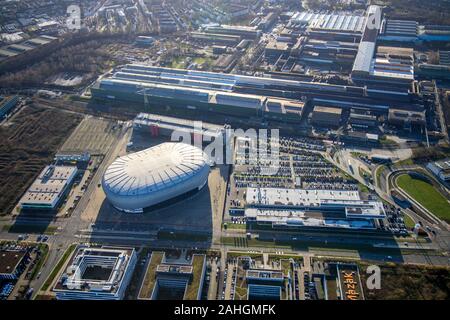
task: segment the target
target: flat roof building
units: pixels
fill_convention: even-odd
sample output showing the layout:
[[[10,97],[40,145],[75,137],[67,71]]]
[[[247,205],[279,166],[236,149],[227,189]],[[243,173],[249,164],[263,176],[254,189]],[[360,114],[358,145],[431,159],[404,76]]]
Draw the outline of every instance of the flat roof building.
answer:
[[[200,300],[203,286],[206,268],[206,256],[203,254],[193,254],[190,263],[182,262],[169,262],[167,261],[165,252],[153,251],[149,260],[145,276],[139,292],[138,299],[147,300]]]
[[[442,181],[445,182],[449,182],[450,180],[450,158],[449,158],[438,161],[428,163],[426,167],[437,177]]]
[[[311,122],[316,125],[333,128],[340,126],[342,114],[342,109],[335,107],[315,106],[312,113]]]
[[[39,175],[19,201],[19,205],[22,210],[30,209],[33,210],[55,210],[58,206],[73,182],[78,170],[76,166],[66,166],[50,165],[45,167],[43,171]]]
[[[390,109],[388,116],[388,122],[393,125],[400,127],[407,128],[411,128],[411,126],[422,126],[426,125],[426,120],[425,111],[420,112],[418,111],[413,111],[394,109]]]
[[[24,259],[27,254],[27,250],[0,250],[0,280],[14,280],[18,278],[23,270]]]
[[[385,211],[382,203],[378,201],[372,201],[361,200],[358,191],[336,190],[316,190],[294,189],[270,188],[246,188],[246,203],[245,216],[249,222],[254,222],[258,224],[267,224],[273,227],[321,227],[355,229],[375,229],[373,219],[381,219],[385,218]]]
[[[84,245],[79,245],[74,252],[68,263],[67,267],[60,276],[53,289],[58,300],[122,300],[129,283],[133,274],[137,259],[137,255],[134,248],[101,246],[103,247],[92,247]]]

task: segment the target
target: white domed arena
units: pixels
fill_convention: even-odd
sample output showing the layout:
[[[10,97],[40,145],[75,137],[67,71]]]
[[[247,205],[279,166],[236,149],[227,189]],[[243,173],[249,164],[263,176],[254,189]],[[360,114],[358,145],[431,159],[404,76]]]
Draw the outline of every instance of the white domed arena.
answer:
[[[174,143],[168,142],[118,158],[105,171],[102,181],[102,185],[107,198],[114,207],[125,212],[141,213],[145,210],[165,203],[195,192],[199,190],[207,183],[209,172],[209,163],[207,155],[199,148],[183,143]]]

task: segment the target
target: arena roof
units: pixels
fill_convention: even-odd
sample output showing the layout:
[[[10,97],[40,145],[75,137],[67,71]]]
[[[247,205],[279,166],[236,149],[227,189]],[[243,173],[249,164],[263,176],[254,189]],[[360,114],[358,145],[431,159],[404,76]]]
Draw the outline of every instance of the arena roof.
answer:
[[[207,163],[206,155],[200,149],[187,144],[179,143],[164,143],[154,147],[121,157],[116,160],[109,166],[104,175],[104,185],[108,190],[116,195],[123,196],[130,196],[144,194],[158,190],[166,189],[190,178],[203,168]]]

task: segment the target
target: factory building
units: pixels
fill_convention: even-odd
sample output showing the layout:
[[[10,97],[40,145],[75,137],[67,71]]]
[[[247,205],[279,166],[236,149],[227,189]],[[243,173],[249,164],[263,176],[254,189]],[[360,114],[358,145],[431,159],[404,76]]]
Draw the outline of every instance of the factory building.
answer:
[[[140,132],[149,132],[153,136],[162,136],[171,137],[174,132],[180,133],[185,133],[193,138],[193,140],[197,139],[209,141],[217,139],[225,139],[226,135],[226,127],[224,126],[201,122],[201,128],[198,128],[195,121],[164,116],[144,113],[139,113],[133,121],[133,130]]]
[[[355,42],[360,40],[366,21],[366,17],[352,14],[342,14],[334,13],[330,14],[316,13],[308,11],[305,11],[294,14],[290,20],[292,24],[297,24],[304,25],[307,29],[309,35],[318,39]]]
[[[281,78],[274,75],[265,75],[261,77],[167,68],[133,64],[129,64],[115,71],[111,76],[103,77],[90,88],[93,99],[109,103],[120,102],[129,102],[147,107],[150,106],[161,113],[167,112],[167,107],[194,112],[209,112],[236,116],[240,115],[263,118],[274,116],[283,118],[283,121],[299,123],[303,109],[297,108],[294,113],[287,109],[285,114],[270,114],[266,112],[267,98],[276,97],[300,105],[304,98],[309,99],[315,104],[326,106],[338,106],[344,108],[361,108],[386,114],[392,106],[399,109],[424,111],[423,102],[417,94],[396,88],[395,86],[381,88],[366,88],[362,86],[351,86],[314,82],[309,79],[298,81]]]
[[[449,158],[438,161],[428,163],[426,167],[429,170],[440,180],[445,183],[446,183],[450,182],[450,158]]]
[[[246,201],[245,216],[248,222],[275,227],[286,228],[296,228],[300,227],[315,228],[337,228],[351,230],[372,230],[376,228],[375,219],[383,219],[386,217],[382,202],[376,201],[371,201],[361,200],[358,191],[328,190],[287,189],[277,188],[246,188]]]
[[[191,264],[184,261],[169,262],[166,258],[165,252],[154,251],[151,255],[143,281],[139,292],[138,299],[143,300],[200,300],[205,277],[206,265],[206,256],[203,254],[193,254],[191,260]]]
[[[418,22],[409,20],[394,20],[388,19],[383,21],[383,24],[378,37],[378,40],[383,41],[408,42],[413,43],[417,41],[418,37],[418,29],[419,27]]]
[[[362,37],[355,60],[352,71],[352,78],[356,76],[361,77],[365,77],[369,76],[371,70],[372,60],[374,56],[375,52],[376,42],[380,26],[376,25],[377,20],[381,22],[381,7],[372,5],[368,8],[364,25],[364,29]]]
[[[274,58],[276,58],[283,54],[288,53],[290,48],[288,43],[274,40],[272,40],[267,43],[264,52],[265,57]]]
[[[352,127],[353,128],[357,128],[361,129],[366,130],[370,128],[374,128],[378,125],[377,116],[368,111],[365,110],[351,109],[348,122]]]
[[[320,40],[309,37],[301,46],[301,52],[300,61],[303,61],[311,63],[317,63],[330,65],[335,64],[342,66],[346,65],[351,66],[353,63],[358,51],[358,43],[327,40]]]
[[[141,213],[158,205],[162,205],[193,194],[202,188],[208,182],[209,168],[209,160],[206,154],[199,148],[183,143],[163,143],[156,146],[118,158],[106,169],[102,181],[102,185],[107,198],[117,209],[131,213]]]
[[[262,30],[262,31],[266,32],[274,25],[277,20],[277,14],[274,12],[270,12],[265,16],[264,16],[258,24],[258,29]]]
[[[410,129],[415,126],[422,127],[426,125],[426,120],[425,111],[421,112],[395,109],[389,109],[388,120],[389,124],[406,129]]]
[[[277,87],[296,86],[297,81],[279,80],[272,80],[268,78],[263,78],[198,71],[173,69],[138,65],[127,65],[110,78],[105,78],[101,80],[90,89],[94,99],[105,99],[109,101],[128,101],[152,104],[158,107],[169,105],[173,107],[232,115],[258,116],[285,121],[299,122],[303,113],[303,102],[292,99],[277,98],[278,108],[269,100],[268,96],[234,92],[236,88],[250,85],[256,88],[260,88],[275,83]]]
[[[440,65],[421,63],[422,64],[418,64],[416,72],[418,76],[420,76],[424,78],[435,79],[449,80],[450,78],[450,65],[446,65],[440,64]]]
[[[197,32],[190,32],[189,35],[190,39],[196,41],[207,43],[210,43],[228,45],[233,46],[241,42],[241,37],[237,35],[230,35],[213,33]]]
[[[315,106],[312,113],[311,119],[311,123],[318,126],[333,128],[339,127],[341,122],[342,112],[342,108],[331,107],[319,106]]]
[[[450,40],[450,26],[446,25],[426,25],[422,26],[419,26],[419,41],[430,42],[449,42]]]
[[[41,35],[41,36],[29,39],[17,44],[8,45],[6,46],[0,47],[0,63],[8,62],[21,56],[26,54],[38,52],[54,44],[58,39],[58,38],[46,35]]]
[[[132,277],[137,260],[137,255],[134,248],[114,247],[105,246],[101,247],[92,247],[84,245],[79,245],[74,252],[68,263],[67,267],[62,273],[53,288],[58,300],[122,300]]]
[[[260,37],[261,31],[255,26],[251,27],[251,26],[226,25],[210,25],[205,28],[204,32],[208,33],[219,34],[231,35],[243,37],[241,38],[245,39],[255,39]]]
[[[19,206],[23,212],[25,210],[53,212],[58,208],[71,186],[77,174],[78,170],[76,166],[64,166],[50,165],[45,167],[43,171],[38,176],[19,201]]]

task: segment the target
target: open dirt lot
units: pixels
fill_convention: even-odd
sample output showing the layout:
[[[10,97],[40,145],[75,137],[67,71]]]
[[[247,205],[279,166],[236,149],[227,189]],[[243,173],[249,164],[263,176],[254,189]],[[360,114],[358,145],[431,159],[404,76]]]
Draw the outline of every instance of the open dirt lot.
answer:
[[[60,152],[68,153],[72,152],[77,153],[84,152],[88,152],[92,154],[105,154],[117,139],[120,132],[120,129],[116,121],[99,118],[89,117],[84,119],[67,140],[61,148]]]
[[[25,107],[9,121],[7,125],[0,126],[0,215],[8,214],[13,208],[18,200],[45,165],[51,162],[56,151],[67,137],[81,120],[81,116],[75,114],[57,110],[33,106]]]

